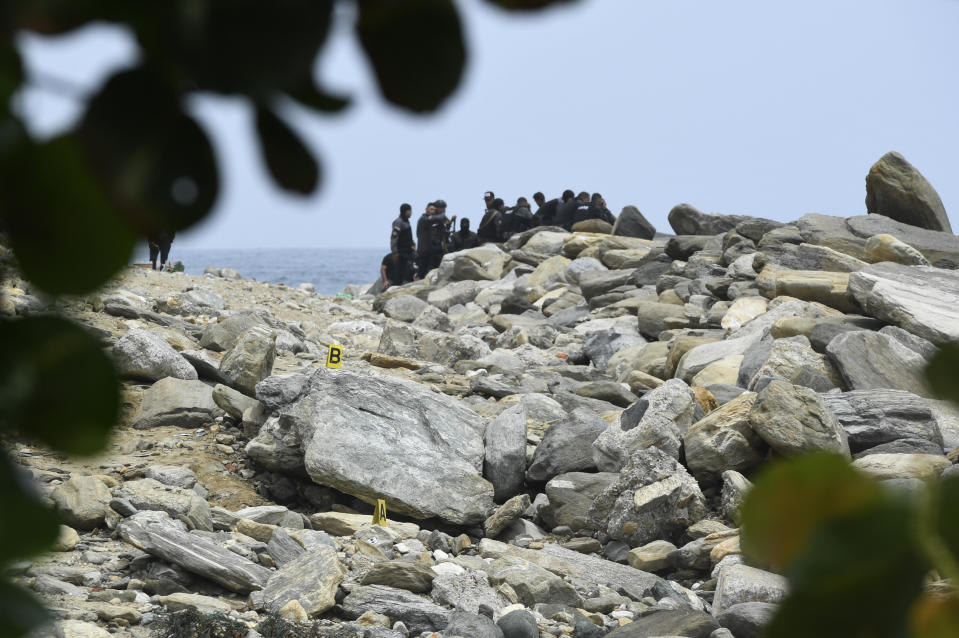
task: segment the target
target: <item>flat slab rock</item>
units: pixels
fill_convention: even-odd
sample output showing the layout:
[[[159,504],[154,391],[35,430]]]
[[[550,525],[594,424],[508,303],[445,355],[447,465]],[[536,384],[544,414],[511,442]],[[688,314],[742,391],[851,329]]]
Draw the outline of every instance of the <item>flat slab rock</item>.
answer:
[[[152,555],[179,566],[190,572],[207,578],[232,591],[246,593],[263,588],[271,574],[270,570],[208,540],[186,532],[183,524],[173,520],[165,513],[147,511],[138,513],[122,521],[117,528],[121,537],[130,544]]]
[[[866,313],[895,325],[939,345],[959,342],[959,271],[941,269],[933,267],[909,266],[887,262],[882,262],[850,275],[848,289]]]
[[[447,626],[451,611],[436,604],[427,598],[404,590],[381,585],[366,585],[364,586],[354,586],[341,603],[340,608],[346,616],[354,619],[369,611],[386,615],[393,621],[402,621],[412,633],[438,630]]]

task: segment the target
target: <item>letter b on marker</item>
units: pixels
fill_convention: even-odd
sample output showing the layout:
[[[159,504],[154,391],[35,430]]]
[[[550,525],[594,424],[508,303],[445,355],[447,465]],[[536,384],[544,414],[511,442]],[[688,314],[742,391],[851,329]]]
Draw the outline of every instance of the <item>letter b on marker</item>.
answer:
[[[328,355],[325,367],[337,369],[341,368],[342,356],[342,347],[337,345],[331,345],[328,351]]]

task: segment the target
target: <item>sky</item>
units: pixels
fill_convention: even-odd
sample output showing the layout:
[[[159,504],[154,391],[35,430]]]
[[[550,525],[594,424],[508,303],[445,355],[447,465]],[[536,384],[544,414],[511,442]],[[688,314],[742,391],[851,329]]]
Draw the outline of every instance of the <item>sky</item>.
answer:
[[[470,56],[461,86],[436,113],[424,117],[407,114],[384,101],[352,32],[352,13],[343,10],[315,71],[326,88],[353,96],[353,104],[345,113],[331,116],[294,108],[286,114],[323,163],[323,184],[312,197],[289,196],[273,187],[256,149],[251,110],[239,99],[201,95],[189,106],[210,134],[221,166],[221,193],[213,213],[198,226],[178,234],[177,245],[191,248],[388,247],[390,227],[401,203],[409,202],[418,216],[428,202],[441,198],[449,203],[448,214],[472,218],[474,229],[483,211],[482,192],[492,190],[510,204],[539,190],[554,198],[567,188],[602,193],[615,214],[625,205],[636,205],[659,230],[671,233],[666,216],[675,203],[689,202],[704,212],[747,214],[790,222],[809,211],[846,217],[865,213],[865,174],[886,151],[898,150],[929,179],[941,197],[954,228],[959,228],[959,91],[955,71],[959,56],[959,0],[813,0],[799,3],[770,0],[585,0],[520,17],[477,0],[458,0]],[[33,133],[47,137],[73,125],[83,108],[82,95],[95,90],[112,71],[130,65],[138,53],[132,39],[119,28],[100,25],[57,39],[22,34],[19,40],[33,84],[19,98]],[[38,78],[58,78],[77,88],[77,92],[52,90]]]

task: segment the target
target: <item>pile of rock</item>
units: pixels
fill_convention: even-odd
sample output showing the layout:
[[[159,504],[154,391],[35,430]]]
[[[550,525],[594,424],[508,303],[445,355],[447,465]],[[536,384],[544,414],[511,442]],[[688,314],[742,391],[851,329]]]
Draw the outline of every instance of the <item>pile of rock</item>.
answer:
[[[937,346],[959,340],[959,244],[930,185],[893,153],[879,161],[867,178],[869,215],[847,218],[809,214],[790,224],[739,215],[706,215],[683,203],[668,214],[676,235],[662,240],[538,227],[505,243],[449,254],[426,279],[370,297],[327,299],[308,290],[246,282],[213,269],[203,278],[128,272],[111,291],[68,308],[77,319],[99,328],[129,383],[130,411],[113,464],[62,469],[55,460],[21,446],[19,455],[68,524],[55,554],[23,567],[19,579],[53,604],[66,635],[95,635],[103,625],[146,636],[157,617],[184,609],[229,616],[254,628],[268,616],[315,624],[316,635],[514,637],[758,636],[789,589],[784,578],[747,563],[739,549],[739,510],[753,474],[771,460],[820,450],[840,454],[877,479],[905,489],[956,471],[959,413],[931,396],[922,374]],[[326,369],[322,357],[333,342],[346,349],[342,369]],[[371,525],[372,504],[386,501],[390,524]],[[43,305],[21,288],[15,311],[30,312]],[[242,490],[258,504],[239,508]],[[196,458],[175,457],[186,447]]]

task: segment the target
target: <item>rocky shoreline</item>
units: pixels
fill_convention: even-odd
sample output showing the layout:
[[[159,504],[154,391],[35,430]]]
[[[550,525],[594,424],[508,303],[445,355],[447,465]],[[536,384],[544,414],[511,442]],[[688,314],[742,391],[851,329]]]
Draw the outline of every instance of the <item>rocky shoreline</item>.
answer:
[[[61,636],[191,635],[199,623],[227,623],[250,636],[288,633],[310,621],[312,636],[398,638],[410,636],[525,637],[756,637],[789,590],[785,577],[746,563],[739,544],[739,509],[754,473],[773,459],[822,450],[845,455],[858,468],[897,489],[958,472],[959,410],[931,396],[921,372],[937,346],[959,340],[959,238],[949,232],[874,214],[843,218],[809,214],[790,224],[742,216],[705,214],[681,204],[669,216],[677,235],[664,240],[540,227],[496,244],[446,255],[429,277],[374,297],[354,286],[351,299],[243,279],[234,270],[210,268],[203,278],[129,268],[100,294],[61,303],[60,310],[96,332],[124,375],[124,416],[109,450],[96,459],[69,459],[17,442],[9,450],[66,522],[55,552],[17,567],[15,580],[36,592],[54,611]],[[24,281],[6,281],[2,312],[23,315],[49,310]],[[870,202],[887,207],[905,198],[881,193],[883,172],[874,167]],[[372,526],[372,506],[379,498],[387,502],[389,525]],[[326,368],[326,352],[334,343],[344,349],[341,369]],[[912,223],[943,224],[933,210]],[[617,226],[643,232],[650,226],[637,220]]]

